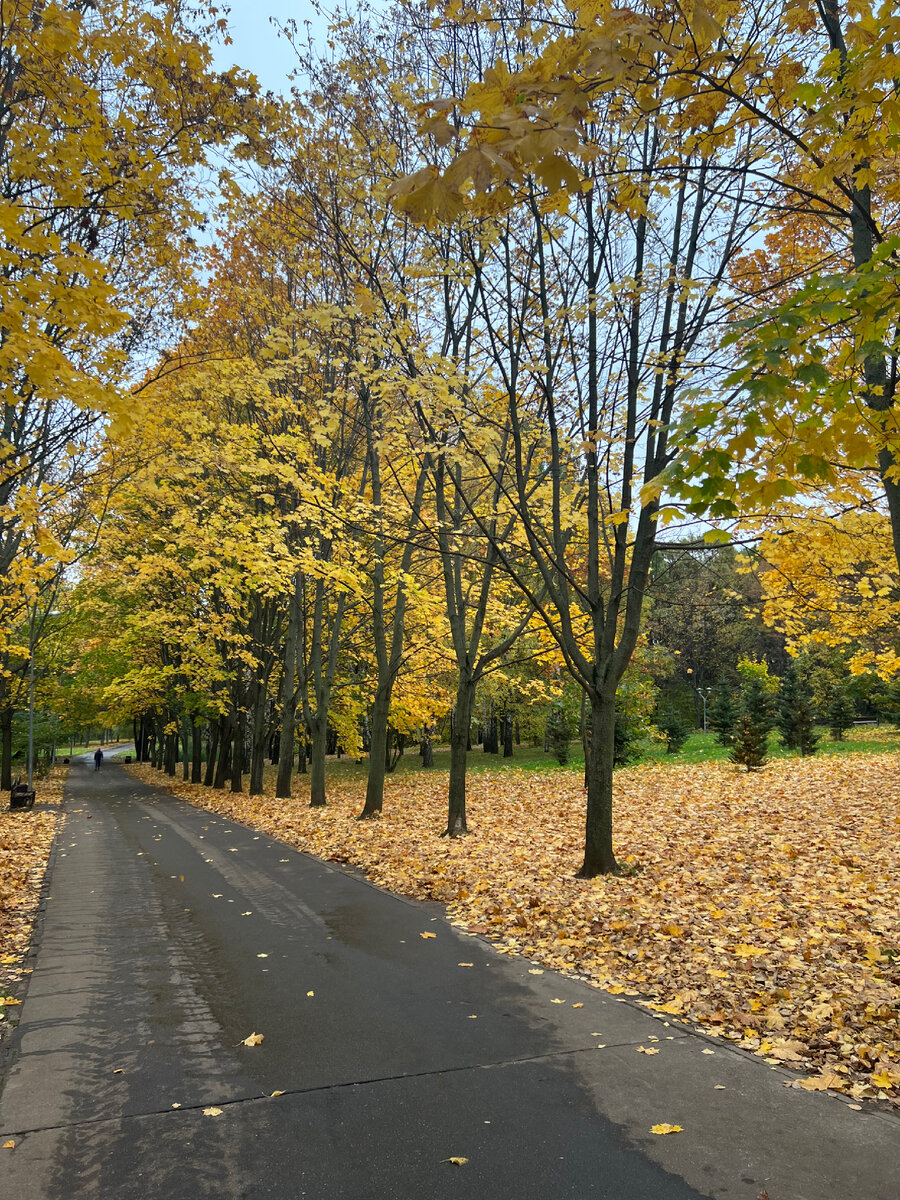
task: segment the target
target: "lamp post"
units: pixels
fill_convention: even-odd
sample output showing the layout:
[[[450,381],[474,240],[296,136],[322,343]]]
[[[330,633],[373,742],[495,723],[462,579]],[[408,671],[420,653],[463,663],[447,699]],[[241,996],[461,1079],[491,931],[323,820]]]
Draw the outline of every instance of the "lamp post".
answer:
[[[696,686],[696,690],[701,699],[703,707],[703,733],[707,734],[707,703],[710,695],[713,690],[711,686],[703,687]]]

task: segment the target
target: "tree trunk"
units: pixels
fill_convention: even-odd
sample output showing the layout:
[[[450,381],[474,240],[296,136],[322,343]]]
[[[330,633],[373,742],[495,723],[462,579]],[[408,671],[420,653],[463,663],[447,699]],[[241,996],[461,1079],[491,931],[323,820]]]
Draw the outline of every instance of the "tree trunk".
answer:
[[[295,733],[295,692],[297,668],[297,652],[300,612],[299,580],[295,578],[293,591],[290,599],[284,653],[281,692],[281,727],[278,746],[278,765],[276,791],[276,798],[290,799],[292,795],[291,777],[293,764]]]
[[[379,687],[375,694],[370,725],[370,747],[366,797],[364,807],[359,815],[359,819],[370,819],[378,816],[382,813],[385,776],[389,761],[388,723],[390,702],[390,696],[385,688]]]
[[[210,723],[210,729],[205,773],[203,781],[205,786],[212,786],[215,773],[216,761],[219,747],[221,718]]]
[[[234,794],[241,794],[243,789],[244,741],[245,743],[244,715],[239,706],[237,706],[233,718],[233,728],[231,766],[231,784],[230,791]]]
[[[12,786],[12,722],[13,714],[11,708],[5,708],[0,715],[0,737],[2,737],[2,764],[0,764],[0,787],[7,792]]]
[[[183,782],[189,781],[190,775],[191,749],[189,744],[192,738],[193,720],[185,713],[182,725],[183,765]]]
[[[213,788],[223,789],[230,774],[233,724],[230,716],[222,716],[219,721],[220,730],[218,758],[214,777]]]
[[[202,780],[202,729],[199,721],[195,718],[192,722],[191,729],[192,746],[191,751],[191,783],[200,784]]]
[[[327,743],[327,729],[326,720],[324,716],[313,723],[310,730],[312,739],[310,762],[310,806],[314,807],[326,805],[325,778],[325,766]]]
[[[503,745],[503,758],[512,758],[514,754],[513,745],[513,724],[511,716],[506,714],[503,719],[503,730],[504,734]]]
[[[266,729],[266,686],[264,680],[260,680],[254,691],[255,695],[252,710],[251,761],[249,795],[261,795],[263,791],[265,756],[267,742]]]
[[[447,826],[442,836],[458,837],[468,833],[466,821],[466,786],[467,754],[471,713],[474,701],[475,686],[469,679],[461,677],[458,687],[455,710],[455,718],[450,749],[450,775],[448,789],[448,817]]]
[[[298,743],[297,756],[297,773],[303,775],[307,774],[307,739],[306,730],[304,729]]]
[[[423,735],[420,746],[420,752],[422,760],[422,768],[433,768],[434,761],[433,744],[430,727],[426,727],[423,731]]]
[[[179,740],[179,736],[176,726],[176,731],[165,735],[165,771],[166,775],[175,778]]]
[[[614,688],[611,695],[602,692],[591,695],[591,733],[589,745],[589,768],[584,862],[578,873],[578,878],[592,878],[598,875],[616,873],[618,866],[613,852],[612,835],[614,739],[616,702]]]

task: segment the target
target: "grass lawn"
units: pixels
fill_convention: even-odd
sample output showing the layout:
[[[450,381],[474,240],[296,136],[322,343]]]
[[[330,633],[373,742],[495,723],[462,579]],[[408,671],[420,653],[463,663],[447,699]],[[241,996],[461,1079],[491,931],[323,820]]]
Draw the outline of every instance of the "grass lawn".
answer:
[[[900,729],[886,725],[865,725],[849,730],[842,742],[831,741],[825,728],[819,727],[818,755],[877,754],[900,752]],[[679,753],[670,756],[661,743],[648,740],[641,743],[641,761],[658,761],[674,764],[713,762],[728,762],[728,751],[716,741],[715,734],[699,731],[689,736]],[[552,771],[560,769],[556,759],[542,748],[524,744],[514,747],[514,759],[505,759],[500,755],[486,754],[478,746],[468,754],[468,771],[473,772],[494,771],[512,768],[527,771]],[[328,771],[332,778],[364,778],[367,770],[365,763],[344,756],[329,758]],[[422,770],[417,746],[408,749],[397,765],[395,774],[404,775]],[[569,760],[564,769],[583,774],[584,756],[580,741],[571,743]],[[781,747],[777,734],[771,733],[769,740],[769,758],[774,759],[791,759],[799,756]],[[449,772],[449,747],[435,747],[433,771]]]

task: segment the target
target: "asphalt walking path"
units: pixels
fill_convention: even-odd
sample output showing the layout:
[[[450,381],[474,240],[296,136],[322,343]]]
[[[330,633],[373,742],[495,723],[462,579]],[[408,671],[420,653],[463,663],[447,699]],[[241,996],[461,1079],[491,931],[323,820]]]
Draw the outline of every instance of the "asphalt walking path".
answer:
[[[100,772],[73,764],[65,804],[68,816],[54,850],[20,1023],[5,1045],[0,1098],[0,1148],[0,1196],[17,1200],[256,1198],[335,1200],[694,1200],[698,1197],[783,1200],[896,1200],[900,1194],[900,1123],[891,1113],[851,1111],[841,1100],[783,1087],[790,1074],[582,983],[497,953],[485,942],[452,929],[440,908],[385,894],[352,871],[322,862],[136,781],[109,761]],[[657,1123],[681,1124],[683,1132],[659,1137],[649,1131]],[[256,1046],[242,1044],[254,1032],[265,1038]]]

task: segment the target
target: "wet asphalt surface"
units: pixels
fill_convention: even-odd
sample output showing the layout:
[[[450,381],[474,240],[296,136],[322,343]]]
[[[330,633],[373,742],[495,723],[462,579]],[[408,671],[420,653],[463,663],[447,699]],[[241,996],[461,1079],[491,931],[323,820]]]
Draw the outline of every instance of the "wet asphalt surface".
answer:
[[[787,1091],[757,1061],[723,1047],[701,1059],[702,1039],[577,981],[543,973],[449,927],[440,908],[388,895],[351,871],[301,855],[282,843],[147,787],[108,761],[99,773],[75,763],[67,790],[67,820],[57,841],[20,1024],[5,1044],[0,1095],[0,1140],[17,1142],[0,1160],[0,1197],[19,1200],[254,1198],[345,1200],[683,1200],[714,1196],[754,1200],[769,1185],[771,1200],[842,1197],[824,1185],[844,1163],[860,1185],[841,1138],[867,1163],[874,1182],[853,1200],[883,1200],[900,1195],[900,1176],[889,1177],[898,1124],[889,1117],[845,1127],[843,1108],[830,1098]],[[651,1123],[684,1123],[685,1135],[653,1136]],[[801,1132],[788,1133],[781,1109],[787,1099]],[[658,1058],[633,1053],[652,1037],[662,1049]],[[241,1044],[252,1032],[264,1035],[261,1045]]]

